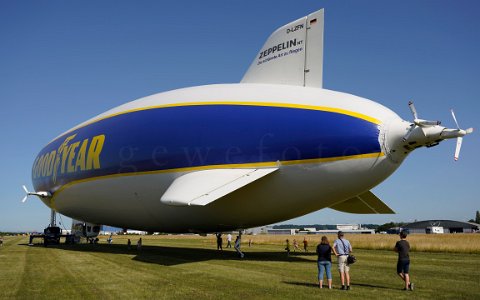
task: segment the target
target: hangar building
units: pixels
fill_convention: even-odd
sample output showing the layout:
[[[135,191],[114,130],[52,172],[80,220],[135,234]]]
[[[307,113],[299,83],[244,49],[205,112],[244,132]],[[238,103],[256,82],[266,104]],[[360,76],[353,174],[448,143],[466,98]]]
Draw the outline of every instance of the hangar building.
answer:
[[[475,223],[457,221],[447,220],[428,220],[424,221],[421,221],[408,224],[403,227],[403,229],[407,229],[410,233],[453,233],[470,233],[478,231],[480,225]]]

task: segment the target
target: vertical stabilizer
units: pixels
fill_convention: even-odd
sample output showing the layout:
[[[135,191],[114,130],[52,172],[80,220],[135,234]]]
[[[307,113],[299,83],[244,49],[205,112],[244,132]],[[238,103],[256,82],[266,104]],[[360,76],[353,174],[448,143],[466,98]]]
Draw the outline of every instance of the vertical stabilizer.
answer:
[[[323,9],[306,16],[281,27],[272,33],[252,63],[241,82],[244,83],[263,83],[293,85],[316,87],[322,88],[323,50],[323,42],[324,10]]]
[[[307,18],[306,58],[305,61],[305,79],[304,86],[323,88],[323,59],[324,37],[324,11],[323,9],[311,14]]]

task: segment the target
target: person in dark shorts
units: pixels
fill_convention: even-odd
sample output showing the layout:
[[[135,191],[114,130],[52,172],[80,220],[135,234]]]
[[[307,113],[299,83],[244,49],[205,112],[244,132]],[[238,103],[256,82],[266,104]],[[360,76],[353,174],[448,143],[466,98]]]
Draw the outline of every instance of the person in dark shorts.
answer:
[[[222,234],[220,233],[216,233],[217,249],[217,250],[221,250],[222,252],[223,248],[223,241]]]
[[[319,284],[319,288],[323,288],[324,268],[326,275],[328,284],[328,288],[331,289],[332,287],[332,279],[331,268],[332,264],[331,259],[332,248],[329,243],[327,236],[322,236],[321,243],[317,245],[316,252],[318,256],[317,262],[319,274],[318,275]]]
[[[410,261],[409,254],[410,246],[408,241],[406,240],[407,234],[404,230],[400,234],[400,240],[395,244],[394,251],[398,253],[397,274],[401,277],[405,284],[404,290],[412,290],[412,292],[414,288],[414,284],[410,280],[409,271]]]
[[[287,253],[287,256],[289,256],[290,252],[290,244],[289,239],[286,239],[286,245],[285,249]]]

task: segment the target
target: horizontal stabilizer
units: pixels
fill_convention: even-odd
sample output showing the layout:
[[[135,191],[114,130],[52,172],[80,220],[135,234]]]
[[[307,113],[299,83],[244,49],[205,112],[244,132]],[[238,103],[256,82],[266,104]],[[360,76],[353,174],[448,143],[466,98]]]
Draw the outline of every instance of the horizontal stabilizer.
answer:
[[[333,209],[343,212],[361,214],[394,214],[395,212],[390,208],[371,192],[369,191],[362,194],[342,202],[334,205],[329,208]]]
[[[200,206],[204,206],[230,193],[267,175],[277,170],[279,168],[263,168],[261,169],[216,169],[192,172],[179,177],[173,182],[161,198],[161,202],[165,204],[179,206],[188,206],[193,205]]]

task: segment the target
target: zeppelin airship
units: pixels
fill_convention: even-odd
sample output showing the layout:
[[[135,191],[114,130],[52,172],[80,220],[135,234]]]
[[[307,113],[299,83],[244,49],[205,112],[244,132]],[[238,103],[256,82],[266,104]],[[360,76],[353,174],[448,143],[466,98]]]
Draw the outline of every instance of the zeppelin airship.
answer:
[[[206,233],[235,230],[279,222],[325,208],[351,213],[368,214],[386,214],[394,212],[370,191],[393,173],[415,148],[434,146],[446,139],[457,138],[456,159],[459,155],[462,137],[474,130],[456,128],[444,128],[439,122],[420,119],[413,104],[409,103],[414,121],[403,121],[396,113],[376,102],[350,94],[322,89],[324,11],[320,10],[283,26],[272,33],[254,59],[240,83],[198,86],[159,93],[118,106],[78,125],[56,137],[41,150],[33,163],[32,180],[35,191],[28,194],[37,196],[54,211],[84,222],[149,231]]]

